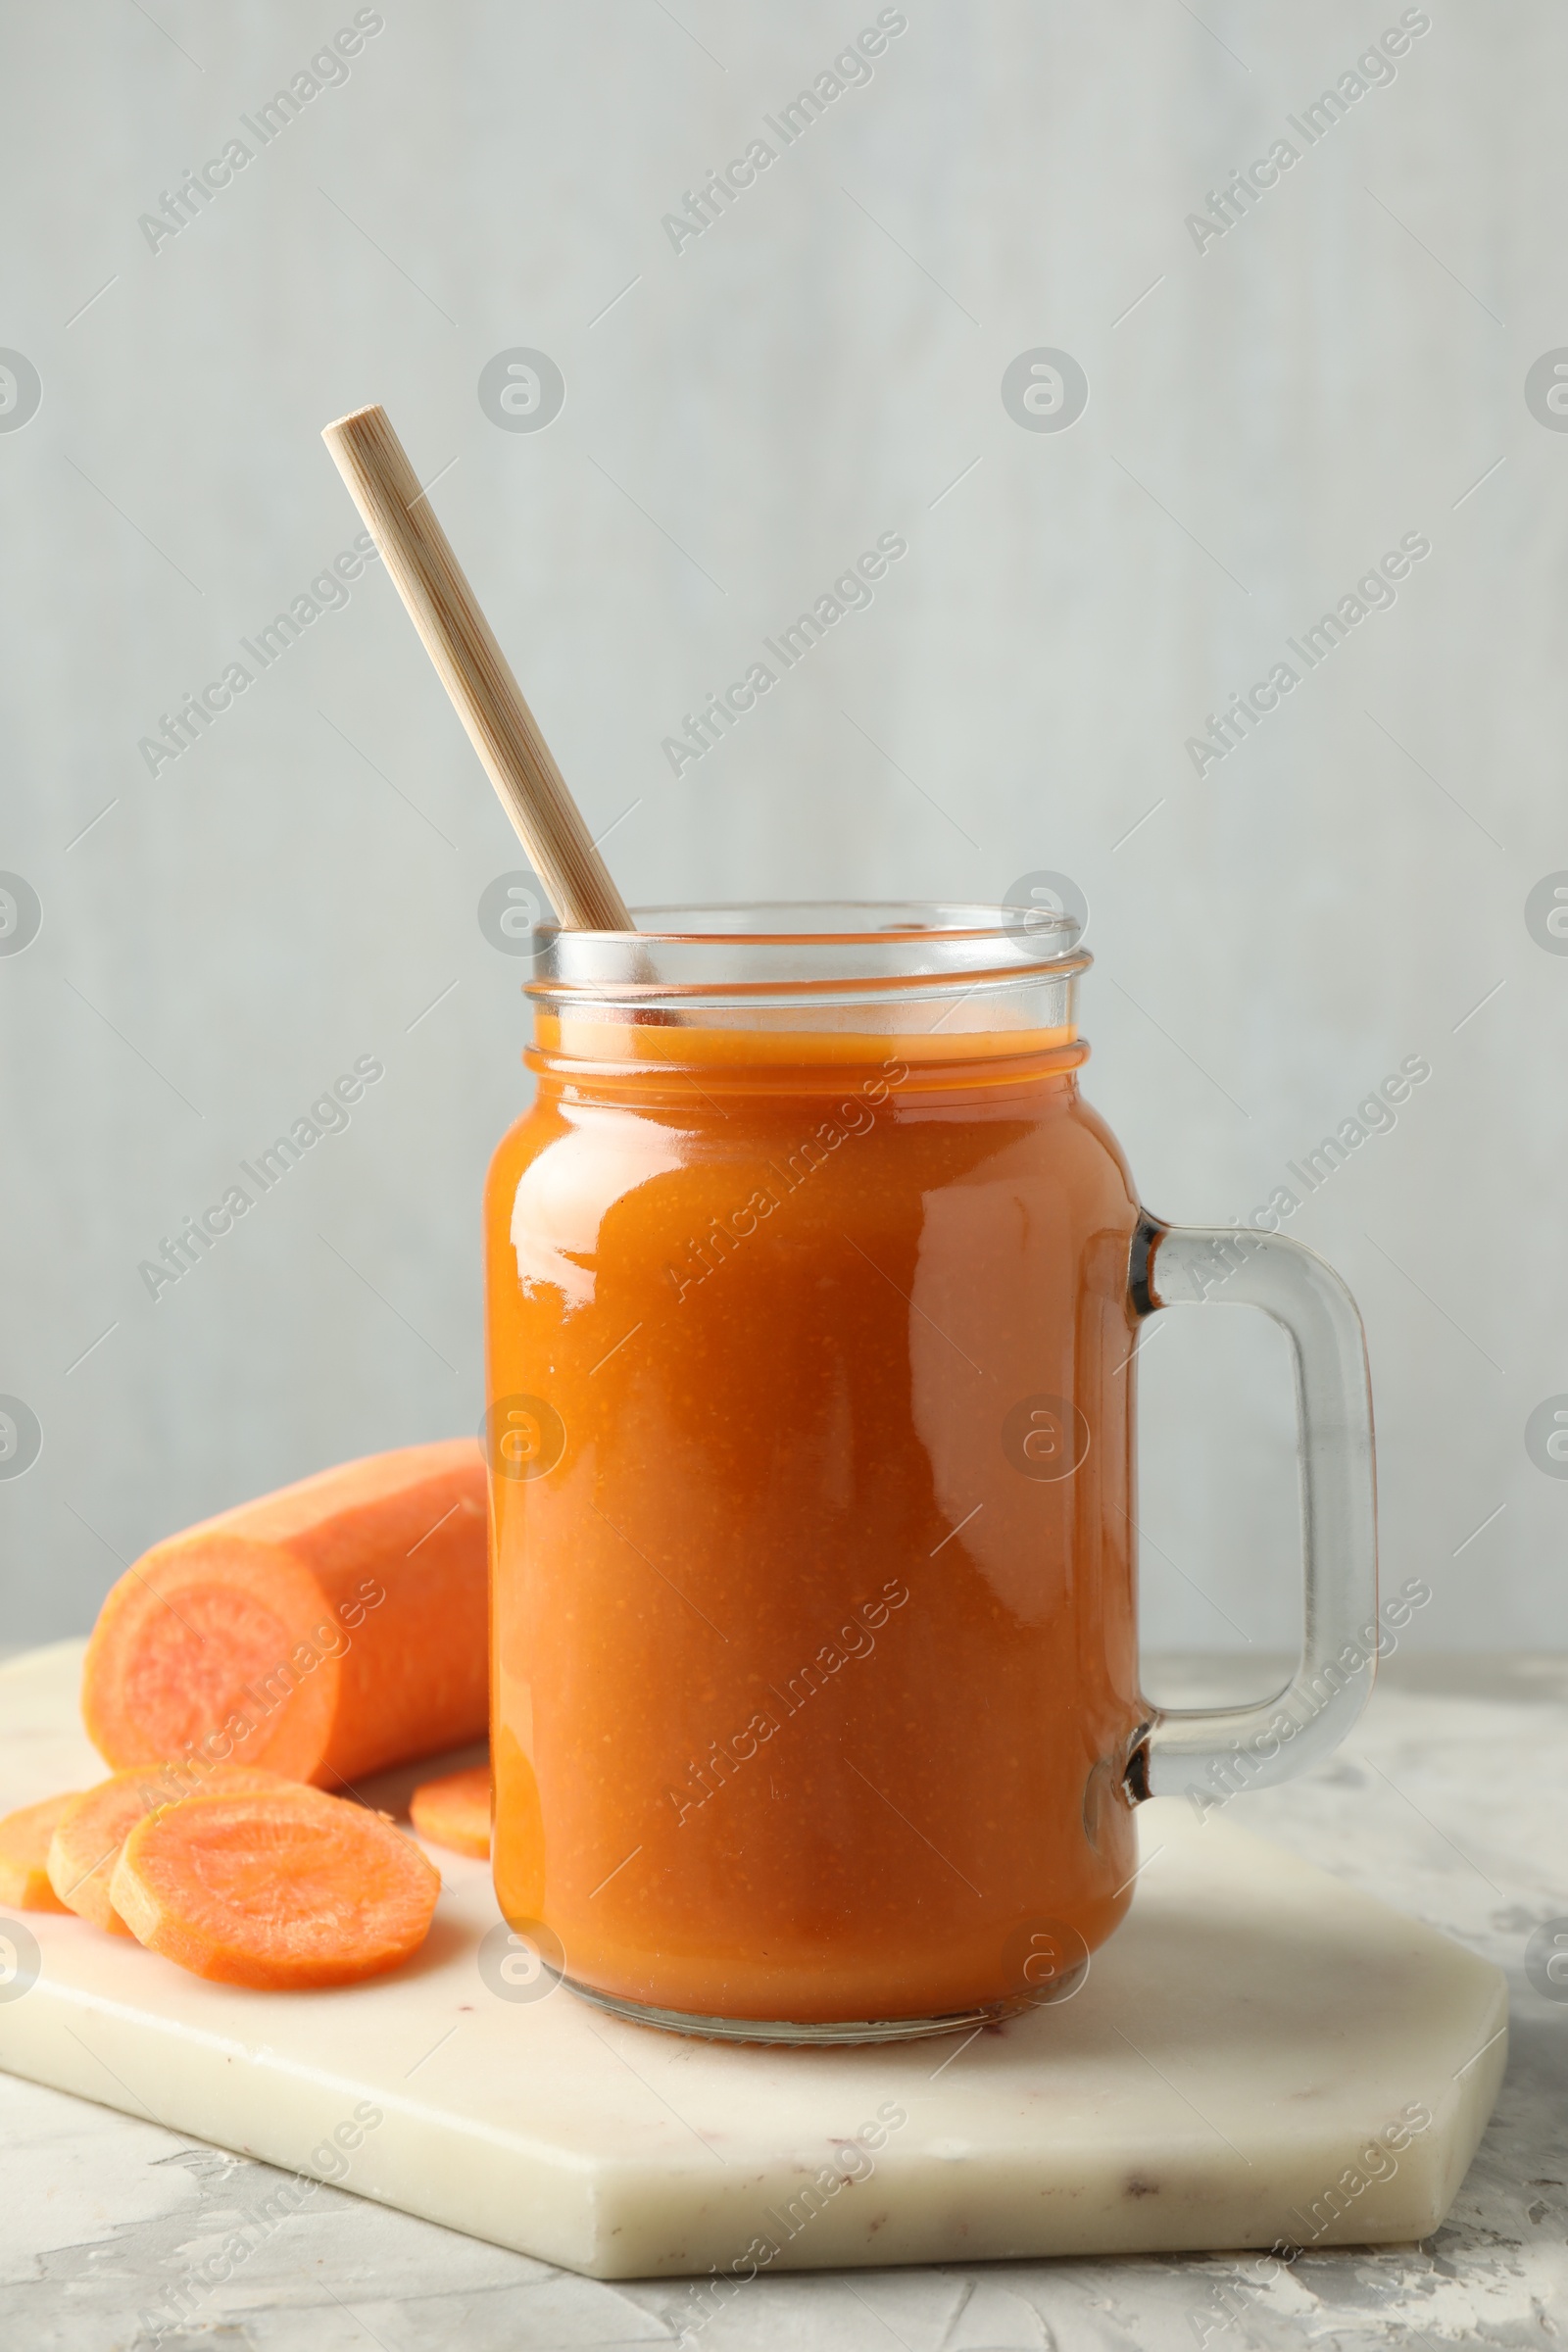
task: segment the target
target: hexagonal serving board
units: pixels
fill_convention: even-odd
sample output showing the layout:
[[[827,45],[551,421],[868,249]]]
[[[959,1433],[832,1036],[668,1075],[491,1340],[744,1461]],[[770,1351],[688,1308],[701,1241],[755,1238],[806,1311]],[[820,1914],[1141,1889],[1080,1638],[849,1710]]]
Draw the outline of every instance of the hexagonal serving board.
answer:
[[[498,1919],[486,1867],[432,1848],[446,1884],[428,1944],[401,1973],[360,1987],[314,1994],[255,1994],[203,1983],[132,1943],[64,1915],[0,1913],[0,1936],[37,1952],[36,1980],[0,2000],[0,2067],[589,2275],[609,2278],[1032,2256],[1413,2240],[1446,2213],[1492,2110],[1506,2053],[1506,1989],[1500,1973],[1430,1930],[1220,1820],[1160,1799],[1140,1809],[1143,1863],[1133,1911],[1073,1998],[973,2037],[857,2048],[795,2051],[711,2044],[618,2023],[557,1986],[541,1999],[507,1998],[479,1970],[478,1944]],[[80,1645],[67,1642],[0,1666],[0,1812],[103,1775],[75,1717]]]

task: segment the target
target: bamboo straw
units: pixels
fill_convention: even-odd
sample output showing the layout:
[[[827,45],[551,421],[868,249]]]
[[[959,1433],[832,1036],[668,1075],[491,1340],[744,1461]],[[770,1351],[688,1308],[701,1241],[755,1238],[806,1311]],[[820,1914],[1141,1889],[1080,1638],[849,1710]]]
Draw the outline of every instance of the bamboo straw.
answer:
[[[541,732],[383,409],[372,404],[328,424],[321,434],[564,928],[631,932],[636,928]]]

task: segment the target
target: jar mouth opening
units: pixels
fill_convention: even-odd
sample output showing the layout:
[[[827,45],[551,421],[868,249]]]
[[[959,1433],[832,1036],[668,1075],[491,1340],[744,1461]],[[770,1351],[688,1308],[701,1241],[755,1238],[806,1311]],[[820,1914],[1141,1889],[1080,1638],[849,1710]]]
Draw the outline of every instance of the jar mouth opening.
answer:
[[[1080,926],[1072,913],[1039,906],[977,902],[762,902],[703,906],[658,906],[635,909],[636,931],[571,931],[548,925],[535,933],[534,975],[523,986],[535,1003],[601,1006],[793,999],[850,1004],[961,988],[993,994],[1067,984],[1093,960],[1078,945]]]

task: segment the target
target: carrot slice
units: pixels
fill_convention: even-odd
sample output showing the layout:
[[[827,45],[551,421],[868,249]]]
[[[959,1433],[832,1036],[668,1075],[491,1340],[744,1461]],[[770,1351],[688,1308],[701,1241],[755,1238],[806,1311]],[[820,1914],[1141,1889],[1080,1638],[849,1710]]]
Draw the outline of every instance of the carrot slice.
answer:
[[[141,1942],[206,1979],[259,1988],[295,1989],[345,1984],[394,1969],[416,1949],[428,1930],[441,1884],[439,1874],[414,1841],[379,1814],[295,1783],[280,1791],[198,1796],[141,1820],[126,1838],[112,1883],[113,1902]]]
[[[123,1841],[136,1823],[153,1812],[184,1800],[190,1788],[172,1769],[162,1774],[139,1768],[116,1775],[65,1802],[47,1850],[47,1877],[61,1908],[72,1910],[108,1932],[124,1936],[130,1932],[111,1901],[111,1880]],[[223,1766],[205,1776],[203,1786],[220,1785],[226,1791],[286,1788],[294,1785],[275,1774]]]
[[[47,1875],[47,1858],[52,1836],[63,1812],[73,1802],[75,1792],[66,1792],[13,1812],[0,1819],[0,1903],[15,1909],[60,1911],[68,1909],[56,1893]]]
[[[490,1853],[492,1785],[489,1764],[469,1768],[425,1784],[416,1789],[409,1805],[413,1826],[421,1836],[456,1852],[486,1859]]]
[[[81,1705],[88,1734],[110,1764],[124,1768],[181,1757],[261,1767],[323,1786],[351,1783],[365,1773],[485,1738],[488,1710],[486,1490],[482,1455],[475,1441],[464,1438],[372,1456],[321,1473],[154,1544],[111,1590],[88,1645]]]

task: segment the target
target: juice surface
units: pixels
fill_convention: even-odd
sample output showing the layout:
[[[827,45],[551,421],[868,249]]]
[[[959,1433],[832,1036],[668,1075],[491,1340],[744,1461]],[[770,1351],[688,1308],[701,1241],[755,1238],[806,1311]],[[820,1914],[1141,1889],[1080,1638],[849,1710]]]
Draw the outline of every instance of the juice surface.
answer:
[[[493,1572],[495,1878],[503,1912],[559,1937],[567,1980],[627,2000],[703,2017],[821,2023],[935,2017],[1049,1988],[1054,1966],[1103,1939],[1128,1904],[1135,1843],[1120,1776],[1138,1726],[1130,1475],[1133,1413],[1128,1254],[1139,1212],[1120,1152],[1077,1090],[1078,1047],[1062,1032],[934,1039],[574,1024],[540,1020],[539,1099],[497,1150],[486,1194]]]

